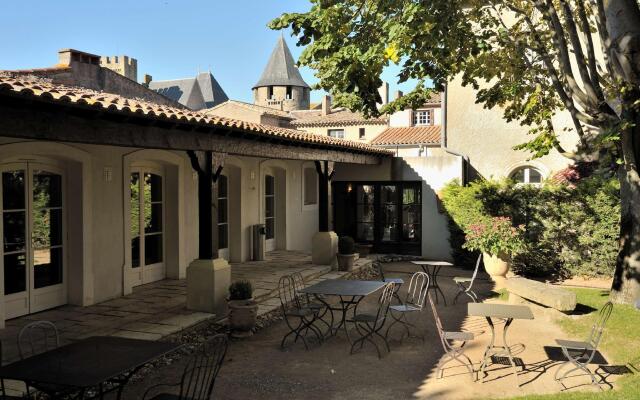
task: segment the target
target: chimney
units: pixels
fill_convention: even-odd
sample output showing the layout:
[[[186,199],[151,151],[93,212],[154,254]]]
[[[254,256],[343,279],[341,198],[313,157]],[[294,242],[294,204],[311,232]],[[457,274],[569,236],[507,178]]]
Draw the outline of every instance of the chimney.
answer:
[[[152,76],[148,74],[144,74],[143,79],[143,85],[147,87],[148,87],[150,83],[152,80]]]
[[[328,95],[324,95],[322,99],[321,110],[321,114],[324,116],[329,115],[331,112],[331,97]]]
[[[388,104],[389,100],[389,86],[388,82],[383,82],[382,86],[378,89],[381,99],[382,100],[381,105],[385,105]]]
[[[397,100],[403,96],[403,92],[399,90],[397,90],[394,95],[394,100]]]
[[[71,65],[71,62],[76,62],[83,63],[87,64],[100,65],[100,56],[72,49],[61,49],[58,53],[59,57],[58,64],[63,65]]]

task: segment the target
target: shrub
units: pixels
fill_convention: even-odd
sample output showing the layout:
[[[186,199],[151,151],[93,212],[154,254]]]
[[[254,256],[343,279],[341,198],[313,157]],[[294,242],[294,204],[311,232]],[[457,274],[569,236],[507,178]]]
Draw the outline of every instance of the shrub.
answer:
[[[338,248],[339,254],[346,255],[350,255],[355,253],[355,242],[351,237],[347,236],[343,236],[339,238],[338,244]]]
[[[470,224],[466,233],[466,241],[463,247],[496,256],[502,254],[512,256],[521,252],[524,248],[524,244],[522,236],[524,229],[523,225],[514,228],[510,217],[491,217],[483,220],[477,223]]]
[[[524,248],[514,259],[514,269],[525,275],[552,275],[563,277],[578,275],[587,276],[612,276],[618,248],[619,210],[619,185],[616,180],[593,176],[579,181],[574,187],[546,182],[543,186],[519,185],[512,181],[476,181],[465,187],[454,181],[445,186],[442,192],[442,201],[449,218],[450,242],[456,262],[462,265],[468,264],[469,253],[462,247],[471,225],[479,223],[489,217],[509,217],[515,226],[523,225]]]
[[[253,290],[251,282],[247,280],[240,280],[232,283],[229,287],[229,300],[247,300],[252,298],[253,294]]]

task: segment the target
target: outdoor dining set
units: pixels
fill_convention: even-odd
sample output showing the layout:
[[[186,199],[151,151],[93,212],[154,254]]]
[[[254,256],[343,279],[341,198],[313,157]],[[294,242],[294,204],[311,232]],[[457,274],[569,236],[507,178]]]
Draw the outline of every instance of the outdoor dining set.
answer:
[[[67,345],[60,346],[60,337],[56,327],[51,321],[35,321],[26,325],[20,330],[17,340],[20,360],[0,368],[1,399],[40,398],[39,393],[53,399],[83,399],[94,398],[103,399],[108,394],[114,392],[117,399],[121,399],[125,388],[132,377],[144,366],[170,353],[177,351],[183,346],[178,343],[107,336],[95,336],[73,342]],[[219,333],[202,343],[188,361],[180,381],[174,385],[168,384],[155,385],[147,389],[143,398],[153,400],[209,399],[217,376],[227,349],[227,336]],[[9,394],[8,386],[10,381],[24,384],[16,389],[24,394],[20,396]]]
[[[454,331],[446,330],[440,319],[437,304],[440,296],[446,306],[446,298],[438,283],[439,272],[444,267],[454,267],[451,263],[444,261],[412,261],[413,266],[421,269],[410,276],[405,296],[400,296],[399,288],[406,283],[402,278],[386,278],[381,262],[373,262],[381,280],[356,280],[326,279],[306,287],[300,273],[284,276],[279,281],[279,292],[284,319],[289,329],[281,341],[282,349],[290,342],[302,341],[309,350],[308,339],[312,338],[320,344],[343,331],[350,345],[350,355],[364,348],[365,343],[371,343],[376,350],[378,357],[382,357],[381,348],[391,351],[389,340],[397,326],[400,330],[400,342],[405,336],[426,339],[410,316],[420,314],[429,302],[437,331],[444,353],[436,367],[436,377],[442,378],[444,366],[453,360],[465,367],[476,382],[482,374],[482,383],[487,375],[486,369],[491,364],[501,364],[511,368],[518,384],[518,366],[527,371],[524,362],[514,356],[514,347],[508,344],[508,331],[514,320],[534,320],[534,314],[529,306],[491,302],[478,302],[479,298],[473,288],[483,256],[479,256],[472,277],[453,276],[453,280],[458,290],[453,300],[454,305],[460,296],[465,295],[471,300],[467,306],[467,315],[486,319],[492,337],[485,350],[479,367],[474,369],[474,363],[465,353],[465,345],[476,338],[476,333],[467,331]],[[602,309],[587,341],[555,340],[566,360],[556,372],[555,379],[561,381],[574,371],[580,370],[590,376],[592,383],[599,387],[597,378],[587,367],[595,355],[607,321],[613,307],[608,302]],[[377,307],[373,310],[363,310],[360,305],[363,299],[378,292]],[[503,325],[500,346],[496,329],[498,320]]]

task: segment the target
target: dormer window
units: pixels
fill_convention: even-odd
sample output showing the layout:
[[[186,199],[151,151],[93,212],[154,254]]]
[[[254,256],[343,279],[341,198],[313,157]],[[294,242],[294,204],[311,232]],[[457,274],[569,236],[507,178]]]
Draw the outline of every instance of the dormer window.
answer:
[[[418,110],[413,112],[413,122],[414,126],[431,125],[433,125],[433,121],[432,110]]]

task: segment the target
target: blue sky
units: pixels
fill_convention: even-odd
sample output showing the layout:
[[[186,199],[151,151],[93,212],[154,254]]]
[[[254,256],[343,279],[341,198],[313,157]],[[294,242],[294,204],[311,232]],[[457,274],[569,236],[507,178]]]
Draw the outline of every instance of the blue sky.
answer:
[[[0,21],[0,69],[34,68],[52,66],[57,62],[57,51],[62,48],[72,48],[100,55],[128,55],[138,60],[138,75],[141,80],[144,73],[149,73],[156,81],[193,76],[198,72],[210,69],[230,98],[252,102],[251,88],[258,79],[281,32],[269,30],[266,25],[268,21],[284,12],[305,11],[310,3],[304,0],[115,0],[22,0],[3,3]],[[391,83],[391,91],[397,89],[395,74],[398,70],[390,68],[382,77]],[[284,33],[293,54],[296,59],[302,50],[295,47],[295,39]],[[302,69],[303,76],[308,83],[315,83],[312,70]],[[312,101],[317,101],[322,94],[316,91],[312,95]],[[399,89],[410,89],[406,84]]]

